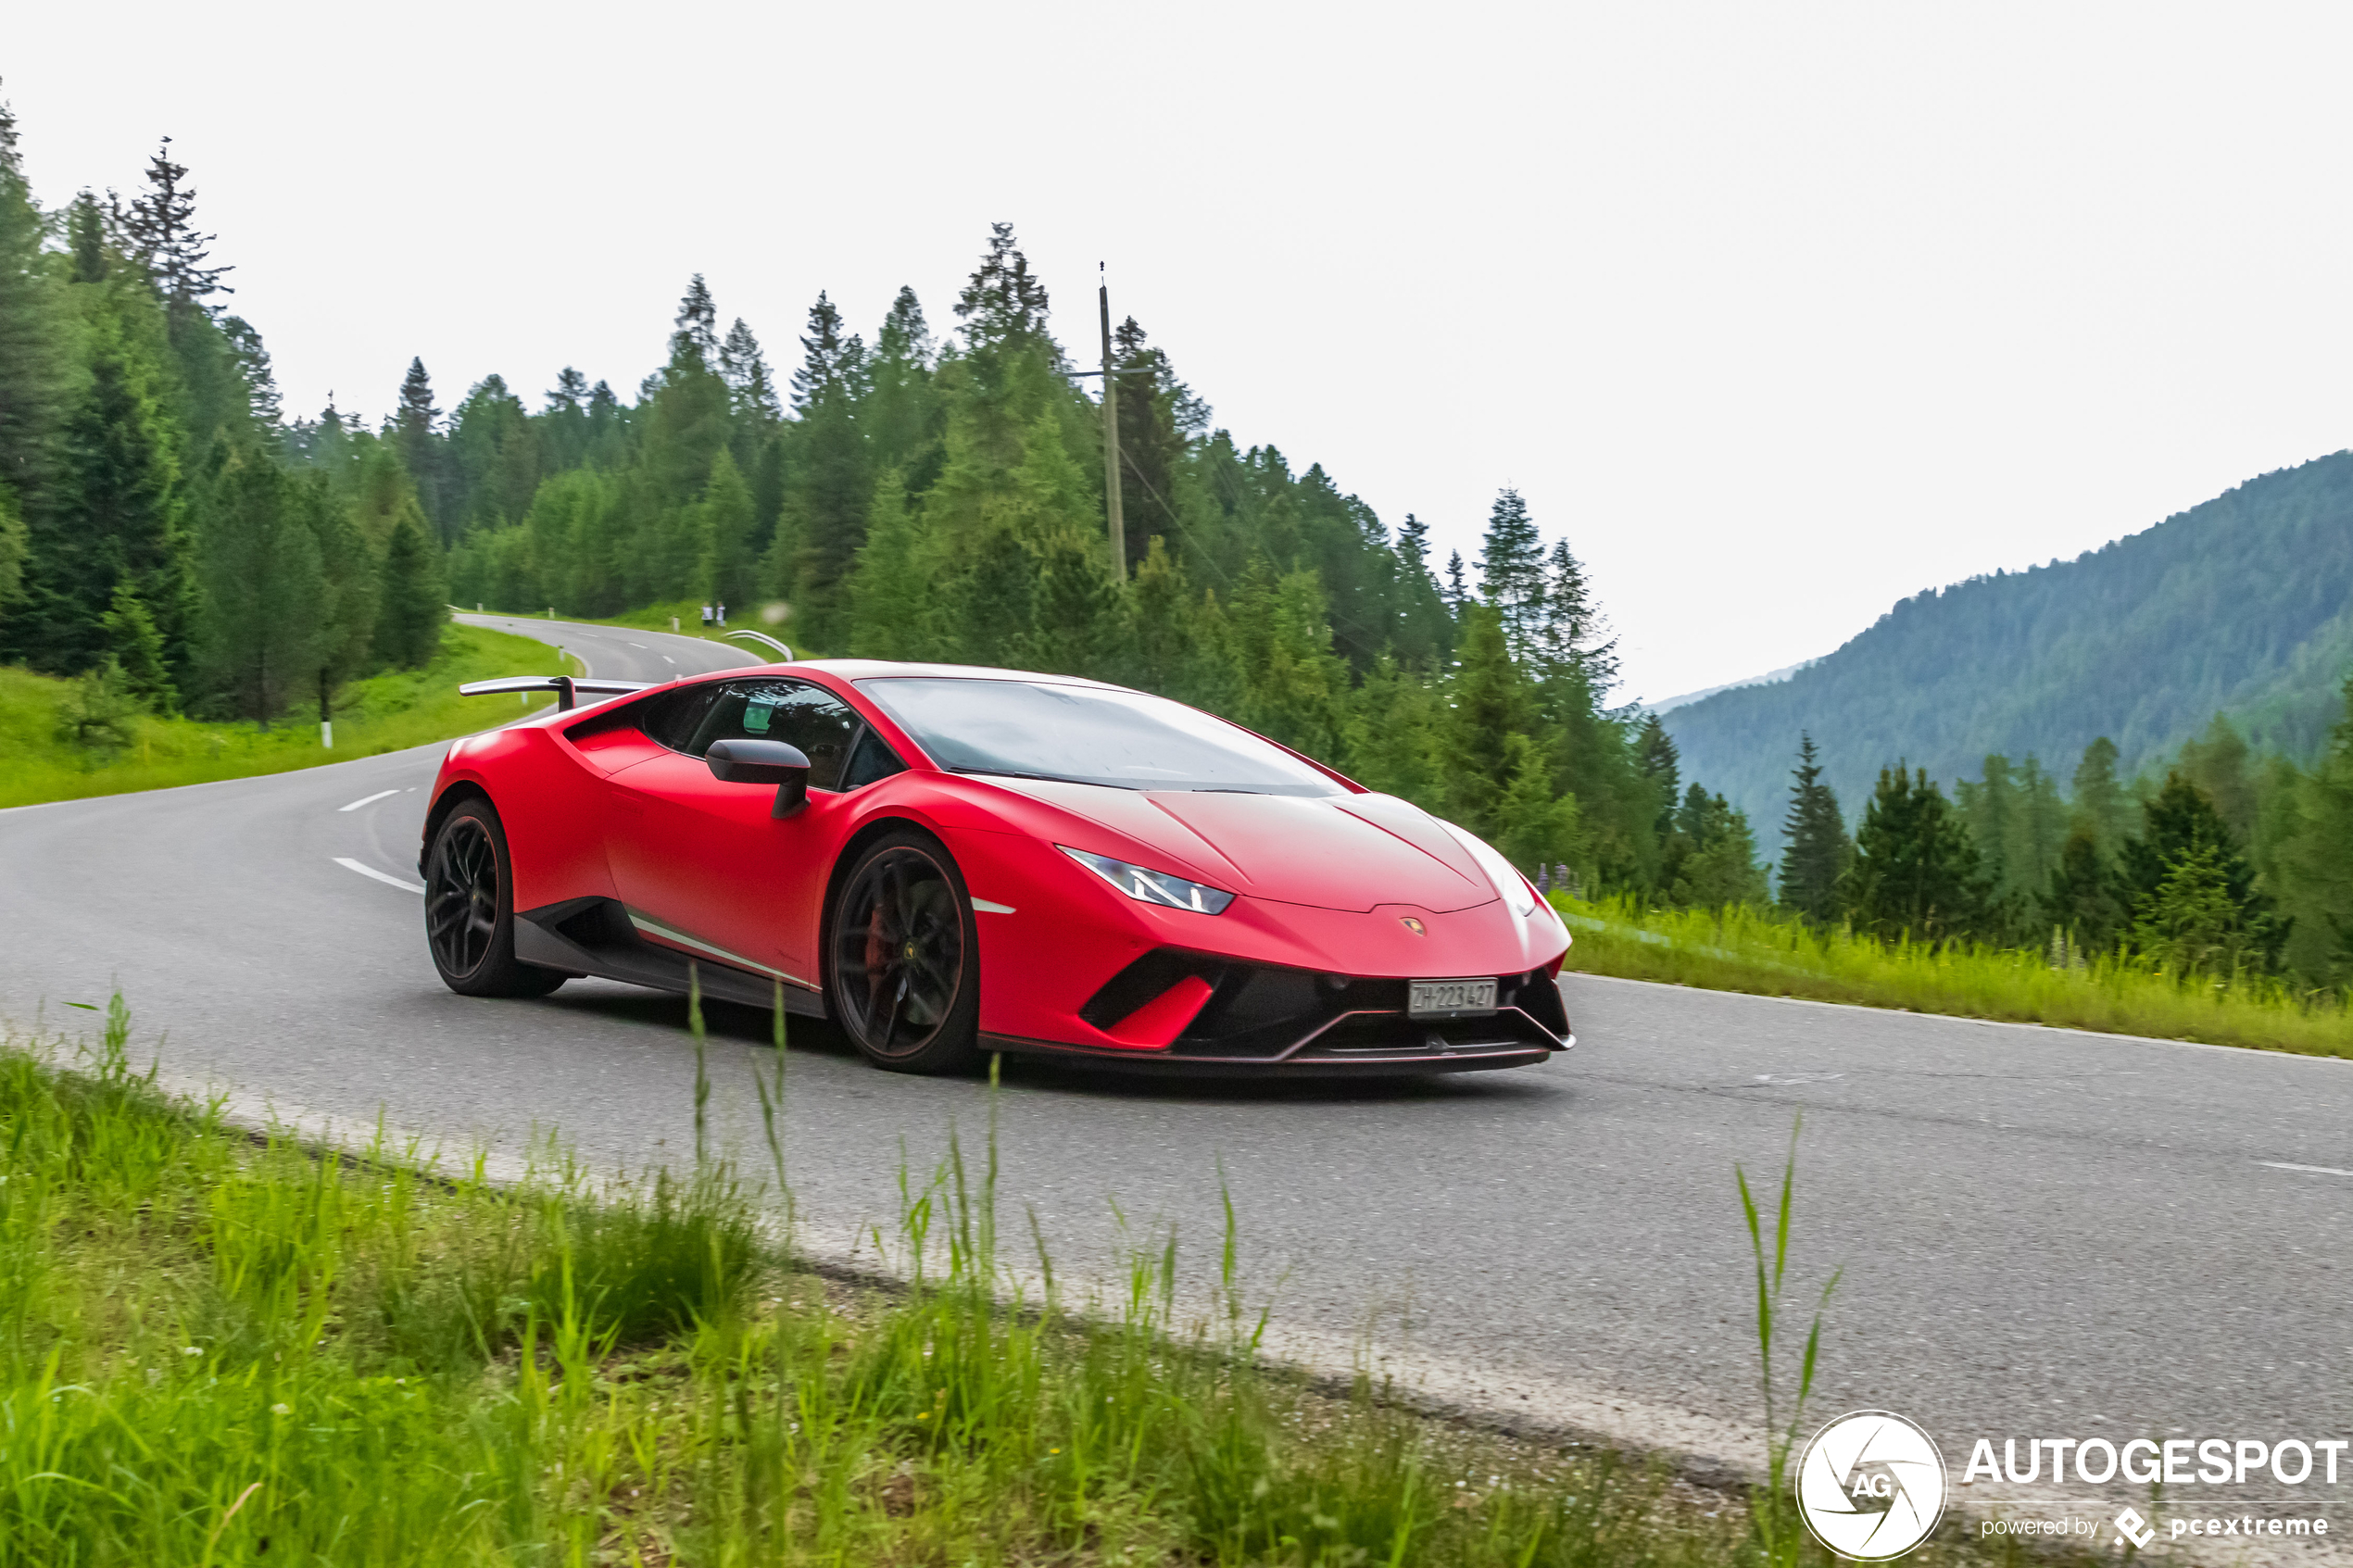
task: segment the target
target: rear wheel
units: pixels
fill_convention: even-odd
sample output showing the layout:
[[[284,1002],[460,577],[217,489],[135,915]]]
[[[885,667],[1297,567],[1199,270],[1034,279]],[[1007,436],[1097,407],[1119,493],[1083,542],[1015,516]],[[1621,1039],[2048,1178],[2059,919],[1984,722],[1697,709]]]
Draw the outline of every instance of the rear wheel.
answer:
[[[441,979],[456,993],[478,997],[538,997],[553,992],[568,978],[563,972],[518,962],[514,955],[511,870],[508,847],[497,815],[487,800],[476,797],[459,804],[439,824],[427,858],[425,908],[429,948]]]
[[[934,838],[913,832],[897,832],[868,845],[839,884],[831,919],[830,987],[836,1014],[863,1055],[878,1067],[902,1072],[937,1074],[967,1066],[977,1057],[978,972],[975,934],[968,895],[953,860]]]

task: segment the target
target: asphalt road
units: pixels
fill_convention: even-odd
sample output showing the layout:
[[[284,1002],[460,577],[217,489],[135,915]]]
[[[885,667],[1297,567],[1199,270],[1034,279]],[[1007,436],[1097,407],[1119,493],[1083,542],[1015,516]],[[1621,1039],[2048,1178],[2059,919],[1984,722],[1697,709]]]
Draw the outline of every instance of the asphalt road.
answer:
[[[1030,1205],[1066,1266],[1104,1268],[1118,1248],[1114,1198],[1134,1234],[1173,1223],[1197,1266],[1214,1266],[1221,1171],[1239,1210],[1245,1273],[1305,1342],[1341,1349],[1358,1334],[1467,1398],[1706,1449],[1747,1442],[1756,1424],[1750,1267],[1732,1166],[1772,1182],[1802,1110],[1793,1275],[1802,1297],[1843,1266],[1830,1307],[1819,1409],[1894,1408],[1939,1435],[1956,1469],[1975,1436],[2353,1436],[2353,1063],[1755,998],[1574,976],[1565,985],[1580,1047],[1543,1068],[1393,1085],[1183,1085],[1010,1067],[1000,1108],[1008,1229]],[[536,1002],[467,1001],[437,984],[411,890],[415,856],[437,746],[268,778],[0,812],[0,1015],[20,1022],[121,989],[170,1072],[270,1097],[279,1105],[514,1148],[552,1128],[598,1165],[641,1165],[690,1148],[692,1056],[680,1002],[589,981]],[[873,1073],[822,1028],[801,1025],[791,1060],[787,1143],[799,1212],[824,1236],[892,1217],[900,1149],[925,1170],[953,1117],[971,1140],[984,1122],[986,1086]],[[567,645],[603,676],[650,679],[748,661],[730,648],[657,633],[480,618]],[[749,1136],[748,1074],[767,1062],[765,1017],[714,1009],[723,1124]]]

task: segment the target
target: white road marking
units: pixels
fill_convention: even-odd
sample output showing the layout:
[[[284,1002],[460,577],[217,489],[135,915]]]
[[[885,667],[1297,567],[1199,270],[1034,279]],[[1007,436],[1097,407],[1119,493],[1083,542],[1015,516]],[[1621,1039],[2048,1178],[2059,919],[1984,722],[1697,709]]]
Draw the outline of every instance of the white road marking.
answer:
[[[1011,914],[1018,911],[1013,907],[984,899],[975,897],[970,900],[972,908],[977,912]]]
[[[668,656],[661,656],[666,663],[670,663],[675,666],[675,660]]]
[[[339,812],[351,812],[402,791],[396,788],[384,790],[347,804],[337,809]]]
[[[648,646],[635,643],[630,641],[627,646],[644,650],[648,650]]]
[[[2259,1165],[2272,1169],[2307,1173],[2320,1173],[2353,1177],[2353,1169],[2347,1169],[2304,1164],[2271,1161],[2257,1161]]]
[[[371,867],[352,859],[345,857],[333,857],[334,863],[358,873],[399,889],[420,895],[426,891],[423,886]]]

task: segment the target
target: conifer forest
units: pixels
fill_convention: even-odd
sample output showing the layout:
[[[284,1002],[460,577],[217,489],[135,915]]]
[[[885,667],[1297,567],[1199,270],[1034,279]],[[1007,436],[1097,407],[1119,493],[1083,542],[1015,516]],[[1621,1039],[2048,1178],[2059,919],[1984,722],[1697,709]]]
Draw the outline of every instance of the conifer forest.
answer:
[[[957,296],[925,303],[904,287],[879,323],[847,322],[825,294],[767,343],[695,278],[682,281],[665,361],[623,391],[566,369],[544,390],[489,375],[459,390],[412,361],[381,420],[281,408],[267,348],[234,307],[233,272],[204,229],[195,176],[163,145],[125,196],[84,192],[57,209],[34,202],[8,121],[0,119],[0,659],[153,712],[267,724],[299,715],[346,682],[430,659],[453,606],[591,619],[706,602],[785,638],[803,656],[940,660],[1081,674],[1155,692],[1214,711],[1461,823],[1546,884],[1683,908],[1775,907],[1790,920],[1914,940],[2132,953],[2179,973],[2281,975],[2317,989],[2353,979],[2353,718],[2305,751],[2258,752],[2226,717],[2173,753],[2120,759],[2088,698],[2066,764],[1992,754],[1952,779],[1879,757],[1876,787],[1840,799],[1822,758],[1842,737],[1799,730],[1744,737],[1743,778],[1777,774],[1778,820],[1761,823],[1685,771],[1667,725],[1623,699],[1607,621],[1562,519],[1540,518],[1509,488],[1496,494],[1476,559],[1436,559],[1425,521],[1382,519],[1320,466],[1230,435],[1144,323],[1130,316],[1113,333],[1126,561],[1107,547],[1101,392],[1067,347],[1011,223],[992,225]],[[1092,358],[1093,300],[1071,319]]]

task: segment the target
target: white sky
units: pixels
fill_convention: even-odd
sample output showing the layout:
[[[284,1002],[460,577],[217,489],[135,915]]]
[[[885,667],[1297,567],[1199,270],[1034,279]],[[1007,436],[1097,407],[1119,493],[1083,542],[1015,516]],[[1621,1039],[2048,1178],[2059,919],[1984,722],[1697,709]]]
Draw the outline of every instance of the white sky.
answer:
[[[1094,264],[1235,435],[1325,466],[1393,525],[1413,510],[1469,558],[1496,488],[1516,483],[1548,533],[1571,538],[1624,637],[1629,696],[1666,696],[1825,653],[1919,587],[2095,547],[2261,472],[2344,446],[2353,414],[2353,95],[2344,88],[2353,11],[2342,6],[1613,5],[522,6],[483,0],[460,6],[24,6],[10,14],[0,69],[41,198],[134,183],[159,134],[170,133],[293,408],[384,412],[411,354],[422,354],[445,408],[494,370],[533,399],[568,362],[627,393],[660,360],[675,300],[696,270],[788,370],[804,309],[824,286],[867,334],[903,282],[942,327],[992,219],[1010,219],[1051,290],[1064,343],[1090,354]]]

